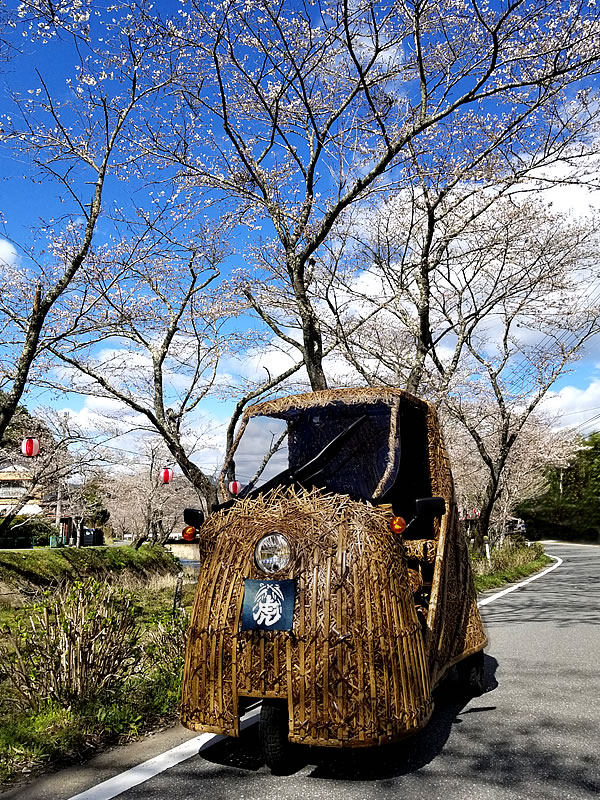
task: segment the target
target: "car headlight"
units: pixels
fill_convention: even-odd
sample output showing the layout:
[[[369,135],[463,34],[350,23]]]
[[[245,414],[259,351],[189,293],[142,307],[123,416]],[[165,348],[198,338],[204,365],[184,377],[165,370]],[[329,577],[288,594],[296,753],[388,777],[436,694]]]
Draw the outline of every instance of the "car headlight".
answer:
[[[259,569],[265,573],[270,574],[286,568],[289,564],[291,560],[291,547],[289,542],[284,535],[278,532],[274,532],[261,538],[255,548],[254,557],[256,565]]]

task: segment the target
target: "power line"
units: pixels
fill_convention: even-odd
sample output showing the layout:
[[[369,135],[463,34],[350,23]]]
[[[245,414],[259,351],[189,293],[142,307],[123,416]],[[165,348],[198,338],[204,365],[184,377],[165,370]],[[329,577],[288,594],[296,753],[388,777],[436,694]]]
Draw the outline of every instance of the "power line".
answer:
[[[555,337],[547,333],[538,344],[533,349],[532,356],[543,353],[544,347],[553,341],[561,342],[564,346],[568,348],[577,344],[577,334],[572,331],[565,331],[563,337]],[[518,364],[505,385],[507,390],[515,387],[518,381],[526,379],[528,371],[533,367],[531,359],[524,356],[520,364]],[[583,305],[590,307],[596,300],[600,299],[600,279],[596,277],[596,280],[591,282],[586,291],[580,299],[579,308]]]
[[[589,419],[582,422],[575,426],[575,429],[578,429],[586,425],[599,419],[600,419],[600,414],[594,416]]]

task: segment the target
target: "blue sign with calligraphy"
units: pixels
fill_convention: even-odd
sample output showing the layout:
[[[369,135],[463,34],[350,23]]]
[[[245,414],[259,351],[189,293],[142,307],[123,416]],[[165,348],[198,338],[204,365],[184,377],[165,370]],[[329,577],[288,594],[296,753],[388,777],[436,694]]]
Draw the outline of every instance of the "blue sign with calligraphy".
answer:
[[[244,579],[244,595],[242,619],[242,630],[291,630],[293,619],[295,596],[295,580],[262,580]]]

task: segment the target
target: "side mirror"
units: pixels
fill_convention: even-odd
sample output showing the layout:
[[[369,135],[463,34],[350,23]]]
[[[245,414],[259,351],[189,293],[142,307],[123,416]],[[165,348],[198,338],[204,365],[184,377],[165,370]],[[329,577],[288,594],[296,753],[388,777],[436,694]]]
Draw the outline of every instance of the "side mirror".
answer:
[[[201,509],[190,508],[185,508],[183,514],[185,524],[198,528],[203,524],[205,518],[204,513]]]
[[[446,511],[446,505],[444,497],[428,497],[424,498],[420,498],[415,500],[416,516],[417,519],[433,519],[445,515]]]

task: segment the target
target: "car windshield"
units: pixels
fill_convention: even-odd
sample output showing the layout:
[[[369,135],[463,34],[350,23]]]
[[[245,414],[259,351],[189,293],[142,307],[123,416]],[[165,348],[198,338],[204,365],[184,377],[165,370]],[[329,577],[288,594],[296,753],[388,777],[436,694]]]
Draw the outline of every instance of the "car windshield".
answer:
[[[283,418],[255,417],[250,420],[235,454],[236,477],[246,489],[259,487],[269,480],[283,483],[295,480],[306,488],[316,487],[336,493],[348,494],[357,499],[368,500],[379,498],[392,486],[397,474],[400,455],[396,427],[397,419],[396,410],[384,403],[334,405],[287,411]]]

